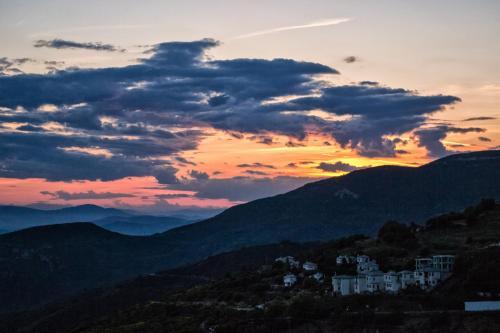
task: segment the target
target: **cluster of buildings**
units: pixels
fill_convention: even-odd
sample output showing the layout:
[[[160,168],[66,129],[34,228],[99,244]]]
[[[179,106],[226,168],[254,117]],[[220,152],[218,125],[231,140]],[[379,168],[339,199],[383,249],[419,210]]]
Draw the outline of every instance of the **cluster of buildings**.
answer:
[[[318,270],[318,265],[312,262],[308,261],[304,262],[301,266],[299,261],[294,258],[295,257],[289,256],[275,258],[275,262],[281,262],[288,265],[289,268],[298,269],[302,269],[307,274],[318,282],[324,282],[324,274]],[[291,287],[296,284],[298,280],[298,276],[292,273],[287,273],[283,278],[283,283],[285,287]]]
[[[415,271],[406,270],[397,272],[393,271],[385,272],[381,271],[377,262],[366,255],[351,256],[341,255],[336,258],[337,265],[356,264],[357,275],[333,275],[332,280],[333,294],[344,295],[374,293],[383,292],[395,294],[411,285],[415,285],[423,289],[432,289],[442,281],[448,278],[451,274],[455,258],[453,255],[436,255],[426,258],[415,258]],[[298,260],[292,257],[288,256],[275,259],[278,262],[282,262],[286,264],[291,268],[302,269],[320,283],[324,281],[324,274],[318,271],[318,266],[314,263],[307,261],[301,266]],[[283,278],[283,283],[285,287],[290,287],[296,284],[298,280],[297,275],[288,272]]]
[[[376,262],[365,255],[359,255],[355,257],[340,256],[337,260],[337,263],[351,263],[355,260],[357,267],[357,275],[336,275],[332,277],[333,294],[345,295],[384,292],[391,293],[397,293],[411,285],[415,285],[423,289],[430,289],[435,287],[440,282],[448,278],[451,274],[455,257],[452,255],[437,255],[427,258],[417,258],[414,271],[405,270],[398,272],[393,271],[385,272],[380,271],[379,266]]]

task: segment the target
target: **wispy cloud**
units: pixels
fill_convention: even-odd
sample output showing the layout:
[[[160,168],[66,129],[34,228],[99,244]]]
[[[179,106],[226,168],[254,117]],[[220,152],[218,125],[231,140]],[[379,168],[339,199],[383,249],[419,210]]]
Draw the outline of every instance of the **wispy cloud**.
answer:
[[[305,29],[321,27],[332,26],[351,21],[351,18],[331,18],[333,19],[328,19],[309,23],[301,25],[288,26],[265,30],[258,31],[238,36],[232,39],[242,39],[255,37],[270,34],[287,31]]]
[[[51,40],[39,40],[34,43],[34,47],[39,48],[43,47],[59,49],[83,49],[99,51],[103,51],[116,52],[114,51],[124,52],[124,49],[120,49],[110,44],[104,44],[100,42],[77,42],[68,40],[56,39]]]

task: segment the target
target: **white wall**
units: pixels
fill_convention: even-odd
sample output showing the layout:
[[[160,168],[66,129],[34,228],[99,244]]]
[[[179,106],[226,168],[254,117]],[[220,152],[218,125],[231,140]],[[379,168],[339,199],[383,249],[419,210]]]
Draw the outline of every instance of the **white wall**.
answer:
[[[465,311],[500,311],[500,301],[476,301],[474,302],[465,302]]]

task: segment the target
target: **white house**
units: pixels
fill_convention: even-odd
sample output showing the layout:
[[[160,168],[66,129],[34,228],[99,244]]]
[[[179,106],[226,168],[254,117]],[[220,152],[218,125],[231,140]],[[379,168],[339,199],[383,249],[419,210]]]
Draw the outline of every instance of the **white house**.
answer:
[[[450,255],[436,255],[431,258],[416,258],[416,268],[414,274],[415,282],[423,289],[433,288],[439,284],[442,281],[446,279],[451,275],[451,271],[453,267],[454,261],[454,256]]]
[[[354,263],[356,261],[356,257],[345,255],[341,255],[336,257],[336,264],[339,265]]]
[[[379,270],[379,266],[375,260],[371,260],[369,256],[365,255],[358,255],[356,258],[357,268],[357,272],[363,274],[374,271],[378,271]]]
[[[374,271],[370,272],[366,275],[367,289],[368,292],[372,293],[385,290],[384,289],[384,275],[382,272],[378,271]]]
[[[369,260],[369,261],[358,263],[357,268],[357,272],[363,274],[365,274],[369,272],[377,271],[379,270],[379,266],[376,262],[375,260]]]
[[[309,271],[316,271],[318,268],[317,264],[316,264],[312,262],[306,261],[302,266],[304,270]]]
[[[433,269],[428,271],[427,279],[427,283],[430,288],[433,288],[438,285],[438,283],[446,279],[450,274],[447,272],[440,271],[440,270]]]
[[[340,286],[341,276],[336,276],[336,275],[332,277],[332,290],[333,294],[340,294]]]
[[[444,272],[451,272],[454,264],[455,258],[455,256],[451,255],[436,255],[432,256],[432,265],[434,269]]]
[[[285,256],[283,257],[279,257],[275,259],[275,262],[281,262],[286,264],[291,268],[298,268],[300,265],[299,261],[297,261],[294,257],[290,256]]]
[[[464,302],[464,307],[466,312],[471,312],[492,311],[500,311],[500,301],[468,301]]]
[[[414,273],[414,279],[416,284],[422,289],[426,289],[427,287],[427,276],[426,272],[423,271],[425,270],[415,270]]]
[[[358,294],[362,294],[367,292],[367,279],[366,275],[361,274],[356,276],[354,284],[354,293]]]
[[[296,284],[297,280],[297,278],[294,274],[288,273],[283,278],[283,282],[285,287],[290,287]]]
[[[322,282],[324,279],[324,274],[320,272],[316,272],[313,276],[314,279],[318,282]]]
[[[432,268],[432,258],[416,258],[415,261],[415,270],[418,271],[422,271],[425,269]]]
[[[358,264],[370,261],[370,257],[366,255],[357,255],[356,260],[357,264]]]
[[[414,284],[415,282],[414,272],[412,271],[405,270],[398,272],[402,290],[403,289],[405,289],[410,285]]]
[[[339,295],[345,296],[350,295],[354,293],[354,283],[356,278],[355,276],[345,275],[340,275],[338,276],[333,276],[332,278],[332,282],[333,292],[336,294],[341,294]]]
[[[384,283],[385,291],[391,293],[398,293],[401,288],[400,278],[399,274],[393,271],[388,271],[390,272],[384,273]]]

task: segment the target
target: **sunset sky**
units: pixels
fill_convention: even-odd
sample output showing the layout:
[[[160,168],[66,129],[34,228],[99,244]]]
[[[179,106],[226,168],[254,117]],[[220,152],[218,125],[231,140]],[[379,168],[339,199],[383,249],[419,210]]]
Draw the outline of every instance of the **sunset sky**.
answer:
[[[44,1],[0,0],[0,204],[58,207],[88,203],[162,214],[186,208],[224,207],[266,196],[282,193],[318,179],[335,176],[361,168],[386,164],[417,166],[456,152],[500,149],[500,1],[353,0],[249,1]]]

